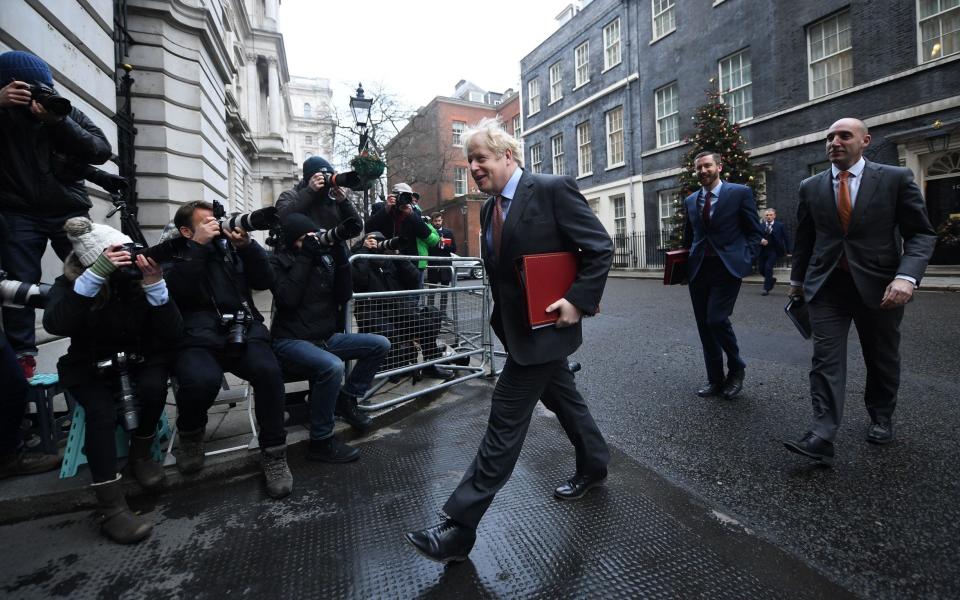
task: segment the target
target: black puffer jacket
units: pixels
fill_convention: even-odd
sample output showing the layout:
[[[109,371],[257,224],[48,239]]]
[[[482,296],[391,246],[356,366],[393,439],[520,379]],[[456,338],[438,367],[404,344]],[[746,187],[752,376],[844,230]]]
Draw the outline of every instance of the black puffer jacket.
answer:
[[[306,180],[302,180],[296,187],[281,193],[275,204],[278,214],[281,219],[292,213],[300,213],[309,216],[317,226],[324,229],[332,229],[341,223],[352,218],[356,224],[355,228],[348,232],[348,237],[352,238],[359,234],[362,221],[352,203],[348,200],[337,202],[325,195],[325,191],[315,192],[311,190]]]
[[[66,387],[97,382],[101,380],[96,365],[98,361],[111,358],[118,352],[133,353],[144,357],[149,365],[169,359],[183,331],[183,322],[176,304],[171,300],[160,306],[153,306],[148,303],[139,281],[118,280],[112,277],[98,295],[92,298],[80,295],[73,290],[74,282],[83,269],[71,254],[64,268],[65,274],[57,278],[51,290],[43,318],[43,326],[50,334],[71,337],[67,353],[60,358],[58,364],[60,383]]]
[[[269,331],[263,323],[263,317],[255,307],[250,290],[267,290],[274,284],[274,276],[267,253],[256,241],[251,240],[249,244],[238,250],[229,245],[232,262],[226,262],[220,250],[215,247],[216,240],[205,245],[189,242],[185,261],[178,263],[167,273],[166,278],[171,297],[175,300],[182,313],[184,322],[184,332],[179,347],[203,347],[223,349],[227,338],[227,331],[220,323],[220,315],[233,314],[242,309],[245,301],[255,318],[247,330],[248,340],[270,341]]]
[[[86,214],[91,205],[82,176],[83,166],[103,164],[110,158],[112,149],[103,132],[77,108],[58,123],[47,125],[41,124],[23,107],[0,108],[0,212],[38,216],[74,216]]]
[[[352,297],[352,278],[345,247],[341,244],[332,249],[331,253],[316,259],[298,251],[284,251],[272,255],[270,260],[274,270],[276,281],[273,288],[274,310],[271,327],[271,333],[274,339],[299,339],[321,344],[339,330],[338,306],[345,304]]]

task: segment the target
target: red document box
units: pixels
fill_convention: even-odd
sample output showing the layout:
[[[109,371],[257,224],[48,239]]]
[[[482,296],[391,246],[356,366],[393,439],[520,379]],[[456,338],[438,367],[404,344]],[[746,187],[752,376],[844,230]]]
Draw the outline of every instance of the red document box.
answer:
[[[664,285],[675,285],[683,283],[687,277],[687,264],[689,257],[689,250],[685,248],[680,250],[667,251],[665,265],[663,281]]]
[[[535,329],[551,325],[559,318],[558,310],[550,313],[545,311],[549,305],[564,297],[576,277],[578,267],[576,254],[572,252],[560,252],[524,256],[518,259],[516,267],[526,305],[528,322],[531,328]]]

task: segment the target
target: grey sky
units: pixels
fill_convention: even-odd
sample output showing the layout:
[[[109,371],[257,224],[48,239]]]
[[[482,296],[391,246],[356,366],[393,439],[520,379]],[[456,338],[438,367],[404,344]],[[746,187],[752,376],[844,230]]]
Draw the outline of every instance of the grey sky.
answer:
[[[280,29],[283,34],[290,73],[298,76],[330,78],[334,93],[334,103],[342,108],[359,81],[371,89],[378,81],[412,107],[422,106],[436,95],[451,95],[459,79],[467,79],[488,90],[501,92],[508,88],[518,89],[521,59],[556,29],[555,17],[571,0],[485,0],[475,3],[435,0],[405,2],[398,0],[360,0],[332,2],[328,0],[283,0],[280,9]],[[366,32],[361,42],[361,26]]]

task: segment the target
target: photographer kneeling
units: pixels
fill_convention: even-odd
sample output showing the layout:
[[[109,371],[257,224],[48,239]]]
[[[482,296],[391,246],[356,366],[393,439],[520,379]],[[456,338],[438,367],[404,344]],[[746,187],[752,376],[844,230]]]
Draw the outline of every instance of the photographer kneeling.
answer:
[[[150,455],[155,431],[166,400],[170,353],[182,333],[183,324],[177,307],[170,299],[160,266],[141,254],[134,261],[125,245],[131,243],[130,238],[109,226],[91,223],[86,217],[69,218],[64,227],[74,251],[65,260],[64,273],[53,285],[43,319],[44,328],[52,334],[71,337],[69,349],[57,362],[60,382],[86,411],[86,453],[99,506],[102,534],[119,543],[135,543],[149,535],[153,525],[128,509],[118,473],[115,434],[119,407],[125,428],[131,432],[129,462],[134,475],[143,488],[154,491],[164,485],[164,472]]]
[[[335,413],[357,430],[363,432],[370,428],[371,418],[357,409],[358,398],[363,398],[391,344],[384,336],[367,334],[347,334],[337,331],[338,305],[345,305],[352,296],[352,282],[346,248],[335,230],[318,232],[315,223],[305,215],[293,212],[282,221],[284,248],[270,257],[277,278],[274,288],[275,310],[272,321],[273,348],[288,378],[306,379],[310,381],[310,441],[308,459],[329,462],[348,462],[359,458],[359,450],[344,444],[333,435]],[[345,360],[357,361],[342,387]]]
[[[248,381],[254,388],[256,417],[260,427],[259,440],[267,493],[274,498],[282,498],[292,491],[293,479],[287,464],[284,421],[284,387],[281,371],[270,345],[270,334],[254,305],[250,289],[267,290],[274,284],[274,276],[266,251],[243,230],[223,228],[214,216],[213,205],[204,201],[190,201],[180,207],[173,218],[181,236],[188,239],[185,261],[176,264],[167,275],[170,292],[183,314],[185,331],[174,368],[179,383],[176,394],[180,443],[176,464],[182,473],[192,473],[202,469],[205,457],[203,444],[208,410],[220,390],[223,374],[226,370]]]

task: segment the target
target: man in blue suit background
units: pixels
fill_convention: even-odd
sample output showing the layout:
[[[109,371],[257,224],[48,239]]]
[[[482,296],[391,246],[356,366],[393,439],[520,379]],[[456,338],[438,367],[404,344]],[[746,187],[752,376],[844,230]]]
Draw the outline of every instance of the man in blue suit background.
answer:
[[[763,291],[761,295],[767,296],[774,286],[776,282],[773,272],[777,260],[792,252],[792,249],[786,228],[782,223],[776,220],[776,210],[772,208],[766,208],[762,225],[762,235],[758,261],[758,267],[764,278]]]
[[[684,241],[690,251],[688,266],[689,288],[702,346],[709,384],[697,391],[699,397],[721,396],[726,399],[733,399],[742,389],[746,366],[740,355],[736,338],[730,320],[743,278],[751,273],[762,235],[756,206],[751,189],[742,185],[721,181],[722,165],[718,153],[706,151],[696,155],[694,165],[702,187],[684,200],[685,218]],[[728,375],[724,377],[723,354],[727,357]]]

